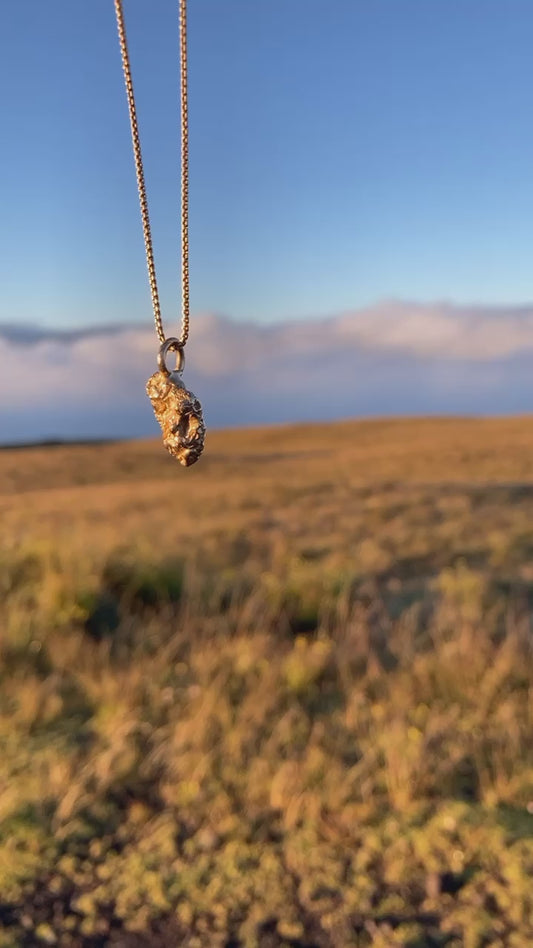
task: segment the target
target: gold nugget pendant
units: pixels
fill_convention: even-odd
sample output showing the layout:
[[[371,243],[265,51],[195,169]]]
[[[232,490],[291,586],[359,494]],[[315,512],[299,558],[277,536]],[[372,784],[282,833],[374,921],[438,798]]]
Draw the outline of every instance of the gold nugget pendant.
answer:
[[[152,404],[156,418],[162,429],[164,445],[172,456],[176,458],[183,466],[189,467],[198,460],[203,450],[205,438],[205,429],[200,402],[185,386],[181,377],[184,366],[184,357],[183,348],[177,339],[169,338],[162,344],[158,357],[159,370],[151,376],[147,383],[146,390]],[[175,371],[169,371],[165,361],[167,353],[173,349],[177,354],[177,362]]]

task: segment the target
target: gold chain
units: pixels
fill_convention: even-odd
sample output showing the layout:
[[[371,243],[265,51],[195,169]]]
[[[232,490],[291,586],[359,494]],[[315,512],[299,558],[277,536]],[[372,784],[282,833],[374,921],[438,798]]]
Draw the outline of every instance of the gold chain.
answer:
[[[182,274],[182,322],[179,343],[180,348],[184,347],[189,336],[190,314],[189,269],[189,177],[187,59],[187,0],[179,0],[181,122],[181,252]],[[135,101],[123,11],[122,0],[114,0],[128,105],[140,206],[150,288],[156,329],[159,340],[163,344],[166,340],[162,321],[154,258],[142,156]]]

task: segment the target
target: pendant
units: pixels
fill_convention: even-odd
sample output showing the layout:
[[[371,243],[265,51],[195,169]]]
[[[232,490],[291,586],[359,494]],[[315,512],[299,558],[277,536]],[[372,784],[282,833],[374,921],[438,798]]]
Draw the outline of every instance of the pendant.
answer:
[[[205,427],[200,403],[193,393],[186,389],[181,377],[184,366],[184,357],[183,348],[175,338],[169,338],[162,344],[158,357],[159,370],[151,376],[147,383],[146,390],[152,404],[156,418],[162,429],[164,445],[172,456],[176,458],[183,466],[189,467],[198,460],[203,450],[205,438]],[[165,357],[171,349],[177,352],[177,368],[171,372],[166,368]]]

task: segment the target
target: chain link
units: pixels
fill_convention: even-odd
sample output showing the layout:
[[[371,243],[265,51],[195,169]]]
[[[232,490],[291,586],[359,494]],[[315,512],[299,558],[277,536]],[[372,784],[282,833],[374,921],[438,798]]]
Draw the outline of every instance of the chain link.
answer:
[[[122,0],[114,0],[121,54],[127,97],[143,231],[150,288],[156,331],[161,344],[166,341],[162,320],[156,274],[143,163],[129,55]],[[182,317],[181,334],[178,341],[180,349],[184,347],[189,336],[190,320],[189,259],[189,157],[188,122],[187,31],[187,0],[179,0],[180,66],[181,142],[181,253],[182,275]]]

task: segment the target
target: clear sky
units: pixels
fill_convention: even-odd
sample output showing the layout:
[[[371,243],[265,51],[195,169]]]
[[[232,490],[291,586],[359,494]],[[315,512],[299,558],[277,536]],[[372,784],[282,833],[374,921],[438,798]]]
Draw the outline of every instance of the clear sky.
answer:
[[[191,151],[192,310],[261,321],[335,313],[387,298],[509,304],[533,300],[533,2],[526,0],[189,0]],[[25,322],[62,327],[117,322],[146,323],[151,317],[126,108],[112,0],[2,0],[0,18],[1,149],[0,322]],[[179,305],[177,0],[124,0],[166,325],[171,326]]]

